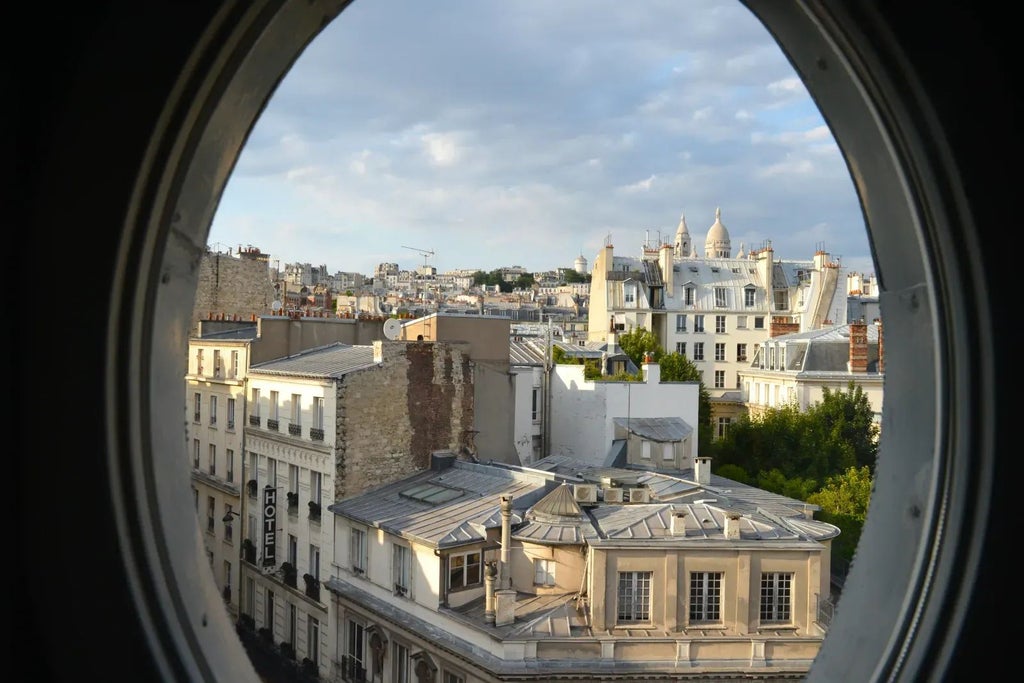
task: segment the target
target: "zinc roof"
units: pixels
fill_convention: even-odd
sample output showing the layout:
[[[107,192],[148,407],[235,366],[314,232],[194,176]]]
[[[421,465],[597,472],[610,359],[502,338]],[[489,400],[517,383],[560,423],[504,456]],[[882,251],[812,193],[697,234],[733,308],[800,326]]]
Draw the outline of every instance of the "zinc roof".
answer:
[[[613,419],[615,425],[626,429],[630,432],[646,439],[657,442],[677,442],[692,434],[693,428],[681,418],[677,417],[635,418],[624,418],[620,417]]]
[[[371,367],[375,364],[374,359],[373,347],[369,345],[349,345],[338,342],[301,352],[297,354],[252,365],[249,372],[273,375],[326,378],[339,378],[351,372]]]

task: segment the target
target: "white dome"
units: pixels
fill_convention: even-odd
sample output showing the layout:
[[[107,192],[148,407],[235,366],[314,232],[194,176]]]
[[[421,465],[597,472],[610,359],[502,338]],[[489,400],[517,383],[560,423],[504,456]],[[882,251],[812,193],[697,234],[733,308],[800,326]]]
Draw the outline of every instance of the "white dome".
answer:
[[[715,221],[708,231],[705,243],[705,258],[730,258],[731,246],[729,235],[727,230],[721,221],[721,212],[720,208],[716,208],[716,216]]]

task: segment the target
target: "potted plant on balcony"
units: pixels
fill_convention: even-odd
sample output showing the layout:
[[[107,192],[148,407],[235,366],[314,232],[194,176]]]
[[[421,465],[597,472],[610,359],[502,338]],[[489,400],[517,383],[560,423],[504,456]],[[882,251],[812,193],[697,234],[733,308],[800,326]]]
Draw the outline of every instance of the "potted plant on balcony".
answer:
[[[320,590],[320,582],[311,574],[307,573],[303,576],[305,584],[305,594],[309,597],[319,600]]]
[[[289,491],[286,495],[287,499],[287,503],[288,511],[293,513],[297,510],[299,494],[296,492]]]
[[[319,679],[319,672],[316,663],[307,657],[302,660],[301,665],[301,672],[307,677],[314,679]]]
[[[246,484],[249,496],[252,497],[257,497],[258,484],[256,479],[250,479]]]
[[[297,585],[297,569],[291,562],[284,562],[281,566],[281,572],[285,584],[294,587]]]
[[[321,505],[313,500],[310,500],[308,505],[309,507],[309,515],[311,519],[319,520],[321,517]]]

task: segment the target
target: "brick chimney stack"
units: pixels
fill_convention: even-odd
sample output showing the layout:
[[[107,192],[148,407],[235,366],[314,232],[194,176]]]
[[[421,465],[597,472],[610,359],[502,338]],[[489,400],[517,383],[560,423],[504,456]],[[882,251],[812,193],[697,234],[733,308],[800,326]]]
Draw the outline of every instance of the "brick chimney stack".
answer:
[[[868,361],[867,324],[863,322],[857,322],[849,324],[849,337],[850,341],[849,354],[849,371],[852,373],[866,373]]]

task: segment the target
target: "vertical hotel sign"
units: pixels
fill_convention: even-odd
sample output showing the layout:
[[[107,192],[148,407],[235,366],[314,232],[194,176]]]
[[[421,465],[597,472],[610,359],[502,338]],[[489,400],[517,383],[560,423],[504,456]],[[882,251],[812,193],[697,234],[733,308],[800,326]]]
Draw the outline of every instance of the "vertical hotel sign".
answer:
[[[263,491],[263,529],[262,562],[263,566],[272,566],[276,564],[276,520],[277,490],[269,484]]]

